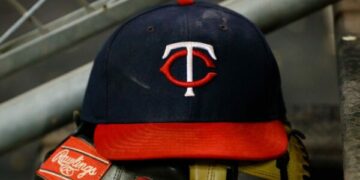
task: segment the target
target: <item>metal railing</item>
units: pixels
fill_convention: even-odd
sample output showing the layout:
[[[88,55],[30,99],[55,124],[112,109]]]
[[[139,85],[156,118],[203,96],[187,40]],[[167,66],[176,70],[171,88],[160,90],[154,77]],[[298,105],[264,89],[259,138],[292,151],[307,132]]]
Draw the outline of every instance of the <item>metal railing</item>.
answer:
[[[41,23],[40,22],[37,18],[33,16],[34,12],[42,6],[42,4],[46,2],[46,0],[38,0],[27,12],[25,9],[18,1],[14,0],[8,0],[12,6],[13,5],[22,15],[22,17],[15,22],[0,38],[0,44],[1,44],[12,34],[28,19],[30,18],[33,23],[38,27],[41,27]]]
[[[170,0],[153,0],[149,1],[139,0],[99,0],[89,4],[84,0],[79,0],[84,6],[78,10],[64,16],[41,27],[47,31],[41,31],[35,30],[14,39],[1,45],[0,46],[0,78],[10,74],[16,71],[40,60],[67,47],[71,46],[97,34],[123,21],[128,17],[138,12],[169,1]]]

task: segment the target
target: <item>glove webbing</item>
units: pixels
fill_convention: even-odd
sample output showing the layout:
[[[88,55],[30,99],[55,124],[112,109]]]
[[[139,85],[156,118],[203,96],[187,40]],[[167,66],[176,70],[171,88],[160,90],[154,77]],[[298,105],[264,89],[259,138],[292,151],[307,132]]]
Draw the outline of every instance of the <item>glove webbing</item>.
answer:
[[[281,180],[305,180],[310,178],[309,167],[309,157],[304,145],[302,141],[305,137],[301,132],[287,128],[288,133],[289,137],[289,143],[288,152],[279,158],[275,160],[260,162],[240,162],[237,166],[238,168],[234,170],[233,166],[229,166],[212,164],[199,164],[190,166],[190,180],[232,180],[237,179],[241,180],[241,178],[245,179],[258,179]]]

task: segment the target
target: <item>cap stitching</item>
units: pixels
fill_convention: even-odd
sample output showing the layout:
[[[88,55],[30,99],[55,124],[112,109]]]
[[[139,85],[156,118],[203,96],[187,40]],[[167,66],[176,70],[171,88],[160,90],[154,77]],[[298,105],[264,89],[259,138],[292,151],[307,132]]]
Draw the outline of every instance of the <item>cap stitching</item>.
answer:
[[[252,28],[253,28],[261,38],[262,46],[266,49],[267,46],[265,45],[264,38],[262,31],[259,30],[257,26],[246,17],[236,12],[224,7],[218,6],[212,6],[212,4],[206,3],[198,3],[199,6],[202,6],[207,8],[211,8],[226,12],[227,13],[240,17],[246,21],[250,26]],[[266,50],[266,55],[269,56],[269,52],[267,51]],[[269,58],[268,56],[267,58]]]
[[[106,77],[106,95],[105,93],[106,99],[106,115],[105,119],[108,119],[110,114],[109,105],[109,86],[110,82],[109,73],[110,60],[109,58],[112,51],[112,47],[115,40],[120,34],[123,31],[121,30],[127,26],[127,24],[128,24],[136,20],[140,17],[147,14],[162,8],[169,7],[178,6],[173,4],[167,4],[169,5],[164,5],[148,10],[143,12],[133,16],[135,17],[128,20],[122,24],[114,31],[109,43],[109,45],[106,54],[106,65],[105,69]]]
[[[177,6],[173,4],[169,4],[167,5],[163,5],[146,11],[136,15],[133,16],[135,17],[128,20],[119,26],[118,29],[115,30],[113,39],[112,40],[110,44],[110,52],[113,44],[113,41],[118,37],[121,32],[121,30],[127,26],[127,24],[128,24],[136,20],[142,16],[157,10],[163,8],[168,7],[172,7]]]
[[[189,26],[188,11],[187,13],[188,9],[187,7],[185,14],[184,12],[185,21],[184,26],[185,26],[185,30],[187,41],[191,40],[190,39],[190,30]],[[188,103],[187,105],[188,109],[187,108],[187,112],[191,117],[192,111],[192,106],[193,102],[192,99],[186,99],[188,100],[187,104]],[[188,51],[187,53],[189,53]]]
[[[256,31],[258,36],[260,37],[261,43],[266,53],[266,59],[272,59],[273,57],[269,51],[270,48],[265,41],[265,38],[261,30],[252,22],[246,17],[241,14],[234,11],[230,9],[224,7],[218,6],[213,6],[212,4],[206,3],[198,3],[199,6],[203,6],[203,7],[216,9],[230,14],[235,16],[240,17],[246,21],[250,26],[252,29]],[[285,109],[284,108],[278,107],[279,112],[276,113],[279,114],[279,116],[284,116],[284,115],[280,115],[280,113],[281,109]],[[272,63],[267,60],[265,63],[267,64]],[[281,78],[280,80],[280,87],[281,85]],[[277,63],[275,59],[274,58],[276,64]],[[285,117],[283,118],[286,119],[286,114]],[[265,70],[267,69],[266,67]],[[269,98],[268,96],[267,98]],[[286,113],[286,111],[284,112]],[[266,80],[266,77],[265,78]]]
[[[110,54],[112,51],[113,44],[116,38],[122,33],[122,29],[126,27],[127,25],[128,24],[147,14],[162,8],[178,6],[173,4],[169,4],[167,5],[163,5],[156,8],[151,9],[137,15],[133,18],[127,21],[120,26],[113,34],[113,36],[110,41],[109,45],[107,49],[106,58],[107,62],[106,63],[106,110],[107,117],[106,115],[105,119],[109,119],[109,87],[110,81],[109,74],[110,58]],[[261,37],[262,46],[265,48],[266,52],[266,58],[269,58],[269,53],[267,49],[266,51],[266,45],[264,41],[264,38],[261,32],[252,22],[242,15],[235,12],[229,9],[223,7],[213,6],[211,4],[205,3],[197,3],[197,5],[207,8],[211,8],[216,9],[235,16],[240,17],[249,23],[250,27],[254,29],[257,33],[257,35]],[[280,116],[276,114],[273,114],[275,115],[270,114],[268,115],[276,116]],[[186,18],[187,20],[187,15]],[[185,27],[188,28],[187,26]]]

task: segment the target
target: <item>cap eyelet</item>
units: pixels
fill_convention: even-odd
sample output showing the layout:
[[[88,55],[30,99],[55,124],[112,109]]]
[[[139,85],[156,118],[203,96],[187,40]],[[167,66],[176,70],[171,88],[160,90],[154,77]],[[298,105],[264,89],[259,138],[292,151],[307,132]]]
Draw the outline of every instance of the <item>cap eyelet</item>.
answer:
[[[155,30],[154,26],[148,26],[147,28],[147,32],[154,32]]]
[[[228,30],[228,26],[223,24],[222,24],[219,26],[222,31],[227,31]]]

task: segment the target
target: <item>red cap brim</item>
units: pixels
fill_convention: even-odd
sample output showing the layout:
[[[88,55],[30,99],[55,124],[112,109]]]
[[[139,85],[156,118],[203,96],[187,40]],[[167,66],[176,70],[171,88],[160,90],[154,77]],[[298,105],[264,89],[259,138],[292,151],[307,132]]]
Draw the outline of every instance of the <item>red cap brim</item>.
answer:
[[[219,159],[246,160],[264,160],[278,157],[284,153],[287,149],[287,137],[285,129],[282,123],[278,120],[264,122],[248,122],[244,123],[224,122],[200,123],[152,123],[130,124],[101,124],[96,126],[94,137],[95,146],[100,154],[110,160],[137,160],[174,158]]]

